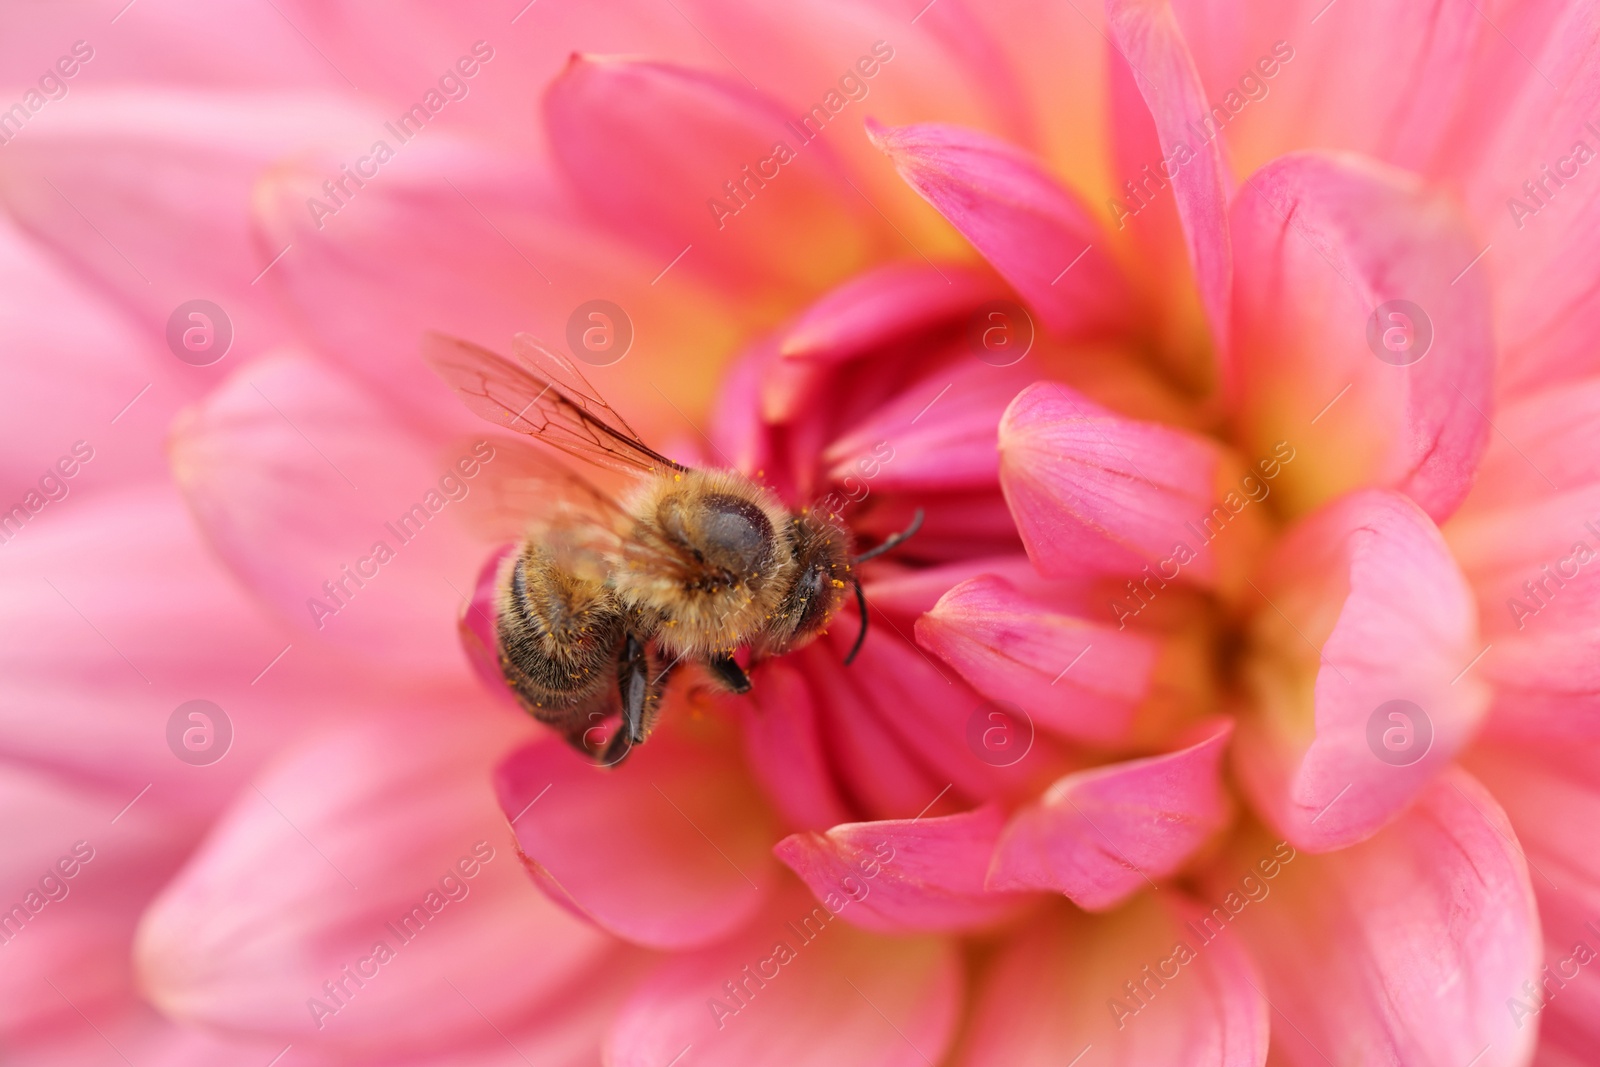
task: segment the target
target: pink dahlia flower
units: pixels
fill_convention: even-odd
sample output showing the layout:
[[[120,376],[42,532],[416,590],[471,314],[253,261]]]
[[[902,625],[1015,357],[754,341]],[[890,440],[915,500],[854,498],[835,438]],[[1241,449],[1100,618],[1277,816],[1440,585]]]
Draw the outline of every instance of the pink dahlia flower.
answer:
[[[546,3],[136,3],[17,11],[0,47],[0,319],[4,324],[0,792],[7,837],[0,891],[0,1041],[15,1064],[696,1065],[1574,1065],[1600,1062],[1600,260],[1600,23],[1587,0],[1407,4],[1396,0],[1106,0],[1104,10],[1020,0]],[[520,331],[572,356],[646,440],[685,465],[741,471],[794,509],[837,514],[863,550],[926,516],[912,540],[860,568],[871,629],[846,605],[821,640],[753,667],[749,695],[725,694],[694,664],[676,672],[653,734],[621,766],[599,769],[505,699],[477,576],[546,504],[525,483],[553,454],[470,413],[418,357],[430,330],[507,352]]]

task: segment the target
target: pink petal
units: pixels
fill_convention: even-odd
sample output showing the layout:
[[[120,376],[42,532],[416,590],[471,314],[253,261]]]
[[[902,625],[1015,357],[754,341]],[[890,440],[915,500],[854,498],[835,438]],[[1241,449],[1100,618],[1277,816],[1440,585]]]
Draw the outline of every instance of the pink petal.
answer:
[[[1207,941],[1236,926],[1267,981],[1260,987],[1274,1008],[1274,1048],[1294,1067],[1331,1063],[1390,1063],[1433,1067],[1458,1067],[1477,1056],[1482,1067],[1525,1064],[1532,1051],[1537,1027],[1517,1024],[1507,1005],[1540,966],[1539,920],[1525,862],[1504,814],[1486,790],[1469,776],[1454,768],[1428,787],[1412,810],[1378,836],[1352,848],[1322,856],[1304,855],[1263,835],[1239,844],[1217,870],[1210,894],[1215,906],[1197,925]]]
[[[0,496],[9,505],[40,489],[77,498],[131,481],[165,477],[166,466],[158,445],[175,410],[199,391],[198,368],[186,367],[170,356],[160,338],[152,338],[135,319],[96,292],[8,222],[0,223],[0,330],[14,356],[0,367]],[[71,456],[70,447],[79,440],[96,449],[92,465],[85,468]],[[71,308],[71,314],[41,315],[45,308]],[[13,534],[16,519],[4,531]]]
[[[677,720],[668,720],[618,769],[599,768],[553,737],[530,744],[509,755],[496,771],[496,791],[530,876],[552,899],[617,936],[650,948],[685,949],[714,941],[745,924],[769,898],[779,879],[768,850],[776,835],[769,812],[743,770],[729,730],[704,716],[684,722],[690,707],[680,706]]]
[[[1593,153],[1598,140],[1591,128],[1600,87],[1600,67],[1595,64],[1592,10],[1575,0],[1552,0],[1546,3],[1516,5],[1495,14],[1494,33],[1480,31],[1485,40],[1457,105],[1459,113],[1447,152],[1433,170],[1456,186],[1478,235],[1473,254],[1486,250],[1474,273],[1486,268],[1503,352],[1499,385],[1505,393],[1543,389],[1556,382],[1593,374],[1600,366],[1595,326],[1600,287],[1593,257],[1585,254],[1600,225],[1600,203],[1588,182],[1578,145]]]
[[[1039,889],[1060,892],[1088,911],[1111,909],[1146,886],[1179,870],[1232,817],[1231,805],[1221,781],[1221,760],[1233,731],[1232,720],[1221,719],[1205,727],[1202,739],[1175,752],[1077,772],[1060,779],[1037,801],[1013,815],[997,845],[987,884],[993,889]]]
[[[333,1045],[381,1052],[446,1046],[481,1033],[483,1015],[513,1018],[548,1001],[604,956],[612,942],[534,893],[519,868],[482,778],[495,754],[521,732],[499,722],[454,714],[371,718],[307,743],[246,790],[203,847],[145,914],[135,952],[143,988],[165,1014],[244,1033],[301,1036],[313,1031]]]
[[[1278,156],[1311,147],[1360,153],[1414,170],[1427,170],[1459,114],[1470,87],[1474,63],[1492,41],[1513,55],[1492,24],[1469,6],[1406,3],[1402,0],[1366,0],[1326,7],[1326,0],[1174,0],[1173,6],[1205,86],[1208,111],[1197,137],[1218,132],[1245,173]],[[1518,69],[1519,80],[1539,80],[1525,64]],[[1375,23],[1386,27],[1382,36],[1369,33]],[[1500,25],[1503,15],[1490,15]]]
[[[881,238],[875,214],[850,187],[829,145],[801,139],[778,103],[735,80],[667,64],[576,55],[545,96],[545,112],[554,158],[578,195],[596,216],[654,253],[663,270],[681,253],[686,258],[680,269],[708,275],[746,292],[779,287],[816,291],[864,261]],[[736,198],[724,184],[744,187]]]
[[[910,493],[992,488],[997,484],[999,469],[997,436],[1000,419],[1013,398],[1034,379],[1034,372],[1022,367],[996,368],[972,359],[931,377],[885,404],[834,440],[821,454],[827,478],[848,488],[870,483],[870,491]]]
[[[1300,155],[1274,161],[1249,180],[1232,210],[1239,265],[1234,308],[1237,361],[1236,395],[1246,437],[1260,456],[1285,441],[1300,458],[1285,469],[1288,503],[1300,512],[1358,485],[1384,485],[1410,494],[1436,521],[1448,516],[1466,495],[1489,432],[1491,376],[1496,354],[1483,272],[1460,273],[1481,249],[1446,203],[1406,175],[1347,158]]]
[[[887,939],[835,921],[826,907],[798,894],[784,894],[752,926],[720,945],[672,957],[640,987],[618,1016],[605,1049],[605,1062],[616,1067],[660,1067],[678,1056],[686,1067],[736,1067],[770,1060],[776,1049],[792,1067],[825,1067],[845,1062],[880,1067],[914,1067],[942,1059],[958,1026],[962,981],[961,966],[954,946],[933,937]]]
[[[961,324],[987,302],[1004,296],[1009,290],[989,272],[953,265],[890,263],[863,273],[827,293],[777,336],[780,357],[767,369],[761,387],[761,410],[768,420],[782,424],[802,417],[825,394],[840,365],[868,357],[896,342],[905,342],[943,327]]]
[[[919,332],[944,322],[961,319],[985,302],[1003,296],[1007,290],[988,273],[950,263],[936,268],[919,262],[892,262],[862,273],[834,289],[803,312],[781,335],[780,350],[785,359],[839,361],[858,357],[905,335]]]
[[[993,575],[1016,585],[1030,584],[1044,595],[1040,598],[1057,605],[1076,590],[1072,583],[1048,581],[1040,578],[1030,561],[1021,553],[962,560],[934,566],[890,570],[888,566],[874,571],[863,583],[871,607],[892,615],[913,620],[934,608],[940,599],[958,585],[970,579],[984,575]]]
[[[1592,1056],[1600,1050],[1600,976],[1592,965],[1600,945],[1600,854],[1595,829],[1600,812],[1600,756],[1592,745],[1508,745],[1499,743],[1474,746],[1465,762],[1503,806],[1530,867],[1530,879],[1539,907],[1545,966],[1538,976],[1530,975],[1536,996],[1524,989],[1505,1009],[1529,1027],[1537,1015],[1542,1046],[1553,1038],[1564,1047]]]
[[[958,815],[917,819],[842,824],[823,832],[806,832],[789,836],[775,846],[774,853],[806,882],[816,898],[855,926],[886,933],[968,929],[990,925],[1016,912],[1020,898],[987,890],[983,878],[1005,819],[999,808],[991,805]]]
[[[857,692],[887,732],[892,747],[901,750],[910,764],[921,769],[933,787],[919,799],[905,794],[906,807],[872,813],[877,817],[900,818],[922,813],[945,792],[972,802],[1033,795],[1042,777],[1061,773],[1059,748],[1040,736],[1013,761],[983,759],[974,747],[974,726],[992,705],[901,634],[873,630],[856,661],[848,668],[833,664],[831,672],[836,681]],[[835,628],[828,639],[834,657],[841,659],[852,640]],[[869,760],[860,772],[873,774],[872,764],[885,759],[882,745],[863,754]]]
[[[702,396],[711,390],[724,355],[738,332],[738,311],[675,268],[651,284],[665,265],[627,245],[623,238],[572,218],[575,209],[551,175],[516,157],[430,130],[427,137],[405,145],[380,171],[339,205],[322,186],[349,159],[314,156],[276,167],[263,178],[252,201],[256,239],[265,259],[291,248],[258,283],[282,291],[319,352],[334,358],[377,394],[396,402],[405,412],[462,434],[474,433],[480,423],[418,358],[423,332],[444,332],[505,352],[514,333],[528,331],[563,352],[568,351],[569,324],[587,303],[602,298],[621,310],[633,344],[611,364],[583,369],[648,441],[683,426],[650,382],[656,382],[681,405],[680,387]],[[370,148],[354,160],[363,170],[373,166]]]
[[[985,696],[1015,704],[1040,725],[1074,739],[1107,744],[1124,740],[1132,730],[1137,709],[1151,694],[1161,647],[1154,638],[1055,610],[1021,592],[1010,580],[988,575],[966,580],[945,594],[929,613],[916,620],[917,643],[942,658]]]
[[[184,809],[184,821],[207,818],[292,734],[312,722],[362,706],[411,706],[418,696],[399,692],[391,679],[364,670],[346,654],[331,654],[273,624],[209,552],[177,492],[160,482],[125,486],[80,500],[70,495],[39,514],[0,554],[0,705],[0,749],[6,759],[106,785],[129,799],[149,785],[152,797]],[[181,704],[201,697],[219,705],[233,726],[233,743],[203,772],[174,758],[167,741],[167,723]]]
[[[1258,581],[1259,605],[1250,629],[1251,657],[1245,669],[1256,705],[1241,723],[1235,752],[1242,782],[1268,821],[1297,846],[1312,852],[1344,847],[1370,837],[1415,799],[1469,739],[1487,705],[1487,688],[1467,669],[1481,651],[1470,590],[1433,523],[1409,499],[1391,491],[1369,490],[1344,497],[1295,526],[1274,551]]]
[[[746,759],[771,801],[789,825],[805,828],[824,828],[849,819],[849,809],[834,783],[822,734],[824,713],[802,670],[784,657],[763,664],[750,694],[733,700],[742,716]]]
[[[716,26],[718,42],[727,59],[758,81],[763,90],[783,100],[796,120],[819,126],[816,105],[823,105],[824,133],[845,153],[851,153],[866,116],[901,122],[935,114],[1019,140],[1034,134],[1038,117],[1019,82],[1028,73],[1006,57],[1011,27],[966,3],[930,8],[912,23],[917,8],[895,0],[842,3],[837,0],[804,0],[788,8],[768,8],[726,0],[688,0],[683,9],[697,24]],[[872,74],[862,78],[862,59]]]
[[[1600,511],[1600,464],[1596,464],[1596,420],[1600,418],[1600,381],[1588,379],[1519,398],[1495,416],[1502,433],[1491,439],[1471,494],[1444,529],[1451,548],[1476,591],[1485,643],[1491,646],[1476,670],[1494,684],[1494,704],[1485,730],[1500,737],[1587,740],[1600,731],[1600,663],[1594,654],[1600,639],[1596,570],[1592,565],[1600,540],[1593,528]]]
[[[181,862],[204,826],[190,811],[192,801],[164,782],[162,791],[121,813],[138,789],[92,784],[66,776],[7,763],[0,770],[0,817],[8,829],[6,851],[0,859],[0,885],[5,885],[0,942],[6,963],[0,970],[0,1030],[10,1047],[23,1034],[83,1025],[74,1008],[97,1014],[134,995],[126,949],[143,904]]]
[[[1230,351],[1228,305],[1233,268],[1227,208],[1233,178],[1214,139],[1196,147],[1187,124],[1208,109],[1199,74],[1167,0],[1106,0],[1107,23],[1112,45],[1131,68],[1135,82],[1154,123],[1164,159],[1179,160],[1179,144],[1189,147],[1193,156],[1174,168],[1170,178],[1174,201],[1186,235],[1191,265],[1219,357]]]
[[[209,540],[245,583],[312,641],[323,641],[409,672],[461,673],[452,621],[471,586],[481,548],[461,522],[463,504],[495,452],[485,438],[463,439],[448,449],[416,436],[346,377],[304,357],[282,356],[244,368],[175,427],[171,449],[176,477]]]
[[[1008,144],[980,132],[939,124],[889,128],[871,122],[867,128],[875,144],[893,159],[901,176],[955,226],[1024,298],[1052,332],[1064,336],[1090,335],[1120,328],[1131,313],[1131,301],[1125,281],[1097,221],[1080,199],[1062,187],[1035,159]]]
[[[73,93],[75,100],[6,145],[7,167],[0,181],[0,198],[21,228],[107,292],[156,338],[163,336],[169,316],[182,303],[202,296],[221,305],[234,325],[232,365],[288,338],[269,292],[251,284],[279,248],[261,256],[252,238],[246,212],[255,179],[275,158],[311,143],[342,142],[366,135],[370,118],[342,100],[284,93],[232,98],[224,94],[125,85],[98,92],[86,86]],[[93,79],[103,74],[92,63],[82,72]],[[96,56],[115,50],[100,46]]]
[[[798,654],[800,666],[813,690],[829,761],[852,810],[879,819],[912,817],[939,798],[946,785],[953,784],[919,759],[891,720],[894,708],[886,708],[863,689],[858,672],[873,645],[897,639],[870,636],[859,660],[847,671],[839,665],[840,653],[830,644],[819,642]]]
[[[1177,578],[1210,586],[1223,581],[1234,583],[1260,536],[1261,510],[1241,491],[1237,471],[1220,446],[1208,438],[1163,425],[1132,420],[1094,404],[1066,386],[1041,381],[1015,398],[1000,424],[1001,481],[1016,524],[1034,564],[1047,576],[1064,576],[1083,569],[1115,574],[1144,573],[1144,588],[1152,592]]]
[[[1259,1067],[1267,1061],[1269,1009],[1257,990],[1260,981],[1246,953],[1230,938],[1208,945],[1196,944],[1191,925],[1201,909],[1183,896],[1146,894],[1107,916],[1087,916],[1060,905],[1045,912],[1009,940],[979,990],[961,1055],[955,1061],[962,1067],[1056,1067],[1078,1057],[1080,1067],[1138,1064],[1142,1067]]]

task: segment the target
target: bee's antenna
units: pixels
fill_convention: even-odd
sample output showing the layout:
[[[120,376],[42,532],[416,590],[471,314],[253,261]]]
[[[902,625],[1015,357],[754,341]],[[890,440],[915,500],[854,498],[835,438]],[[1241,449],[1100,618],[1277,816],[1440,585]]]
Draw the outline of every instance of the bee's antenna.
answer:
[[[858,564],[885,554],[906,541],[921,529],[924,519],[924,511],[919,506],[906,529],[893,535],[877,546],[857,556],[852,560],[852,564]]]
[[[844,666],[849,666],[862,648],[868,629],[868,609],[864,592],[860,582],[858,578],[852,577],[861,620],[860,628],[856,641],[843,661]]]
[[[852,566],[885,554],[903,543],[920,530],[925,517],[923,509],[918,507],[910,523],[904,530],[892,535],[879,545],[851,559]],[[861,620],[859,633],[850,651],[844,659],[842,664],[849,666],[863,646],[868,631],[868,608],[863,588],[858,577],[853,572],[851,579],[854,587]]]

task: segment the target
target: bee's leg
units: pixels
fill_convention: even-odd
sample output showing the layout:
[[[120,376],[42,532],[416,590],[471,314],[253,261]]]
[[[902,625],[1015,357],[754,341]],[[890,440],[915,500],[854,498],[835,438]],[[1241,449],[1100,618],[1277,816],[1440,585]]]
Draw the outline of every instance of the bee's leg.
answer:
[[[732,692],[736,694],[748,693],[752,685],[745,672],[733,658],[725,655],[708,659],[706,665],[715,679]]]
[[[619,681],[622,704],[622,721],[618,731],[619,735],[626,734],[633,744],[641,743],[645,736],[645,717],[652,698],[652,682],[646,646],[636,635],[629,632],[619,659]]]

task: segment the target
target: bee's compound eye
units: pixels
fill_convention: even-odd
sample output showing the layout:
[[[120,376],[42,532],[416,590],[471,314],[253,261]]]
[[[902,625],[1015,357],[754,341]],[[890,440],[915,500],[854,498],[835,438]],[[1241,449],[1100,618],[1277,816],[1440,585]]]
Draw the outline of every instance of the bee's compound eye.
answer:
[[[705,506],[702,523],[705,552],[734,570],[747,573],[760,569],[770,555],[774,542],[773,528],[766,514],[754,503],[741,497],[725,494],[709,494],[704,498]]]

